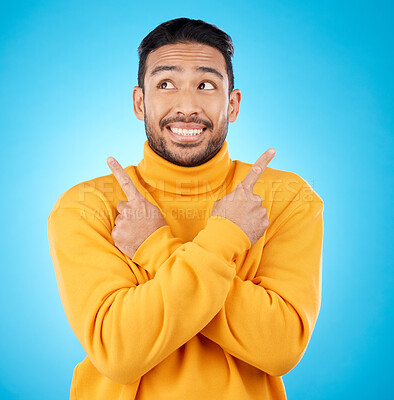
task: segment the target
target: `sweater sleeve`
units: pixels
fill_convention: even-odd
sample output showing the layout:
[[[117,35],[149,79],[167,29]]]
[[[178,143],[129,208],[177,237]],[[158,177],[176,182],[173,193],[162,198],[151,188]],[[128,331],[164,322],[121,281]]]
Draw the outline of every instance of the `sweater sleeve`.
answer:
[[[133,262],[147,270],[153,276],[164,262],[174,253],[176,249],[183,245],[184,243],[180,238],[174,237],[169,226],[165,225],[155,231],[140,244],[132,258]]]
[[[200,333],[220,345],[224,350],[243,361],[271,375],[278,376],[286,374],[300,361],[306,349],[319,313],[321,298],[321,267],[323,224],[322,214],[324,205],[320,199],[299,205],[284,220],[265,244],[257,275],[253,280],[242,281],[238,276],[235,277],[224,306],[215,317]]]
[[[78,203],[72,196],[62,196],[48,217],[48,238],[61,300],[70,325],[94,366],[104,375],[115,382],[126,384],[134,382],[198,333],[218,312],[223,305],[235,275],[235,266],[233,260],[250,246],[250,242],[239,240],[237,228],[224,219],[211,220],[205,229],[198,234],[192,242],[181,244],[173,241],[173,252],[163,263],[153,279],[140,284],[132,270],[138,267],[123,255],[114,245],[111,236],[113,222],[103,201],[91,191],[86,195],[90,198]],[[153,252],[163,244],[161,233],[166,234],[166,229],[162,230],[148,239]],[[211,244],[215,239],[216,244],[214,252]]]

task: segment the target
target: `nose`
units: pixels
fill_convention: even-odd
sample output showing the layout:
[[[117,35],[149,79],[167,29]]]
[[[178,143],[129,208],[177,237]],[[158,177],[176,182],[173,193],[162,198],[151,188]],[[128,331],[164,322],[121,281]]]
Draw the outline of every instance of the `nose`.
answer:
[[[184,88],[186,89],[179,90],[177,97],[174,111],[178,114],[182,114],[186,116],[190,116],[194,114],[197,115],[201,113],[202,109],[198,94],[191,89]]]

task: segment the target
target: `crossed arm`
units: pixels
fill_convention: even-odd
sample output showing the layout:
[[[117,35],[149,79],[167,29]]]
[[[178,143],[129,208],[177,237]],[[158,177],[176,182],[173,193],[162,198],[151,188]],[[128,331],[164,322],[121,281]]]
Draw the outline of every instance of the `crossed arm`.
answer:
[[[273,232],[269,231],[259,262],[259,266],[256,276],[250,280],[243,280],[236,274],[225,301],[219,312],[200,332],[232,355],[251,365],[272,375],[283,375],[288,372],[298,363],[305,351],[313,330],[320,308],[321,278],[321,261],[323,230],[323,203],[316,199],[295,208],[284,218],[276,221]],[[160,251],[153,253],[150,250],[155,248],[160,232],[156,232],[141,245],[132,259],[135,263],[149,270],[163,264],[173,253],[180,242],[171,246],[160,245]]]
[[[71,199],[62,203],[51,214],[48,221],[48,235],[62,302],[71,326],[90,359],[99,371],[114,381],[125,384],[134,382],[199,332],[215,342],[230,354],[272,375],[281,375],[289,371],[300,359],[310,338],[320,305],[320,268],[322,224],[322,204],[317,202],[306,203],[294,209],[292,213],[278,223],[267,238],[259,263],[258,274],[251,280],[242,281],[236,274],[235,260],[251,248],[249,240],[240,228],[225,218],[209,219],[207,225],[192,242],[185,243],[172,236],[168,226],[160,228],[144,241],[130,261],[113,244],[110,234],[112,228],[109,220],[96,218],[95,210],[103,204],[91,193],[91,207],[85,205],[81,216],[81,204]],[[156,269],[155,277],[140,284],[141,267],[147,271]]]

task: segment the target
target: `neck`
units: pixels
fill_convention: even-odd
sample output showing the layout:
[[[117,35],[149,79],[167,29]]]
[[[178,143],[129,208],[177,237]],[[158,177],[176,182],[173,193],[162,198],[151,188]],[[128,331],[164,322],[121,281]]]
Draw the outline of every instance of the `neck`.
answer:
[[[231,168],[232,161],[229,157],[227,141],[225,141],[217,153],[208,161],[200,165],[192,167],[188,167],[177,165],[167,160],[153,150],[150,146],[147,139],[144,144],[144,156],[137,168],[143,180],[151,186],[162,191],[167,192],[185,195],[202,193],[215,190],[223,184]]]

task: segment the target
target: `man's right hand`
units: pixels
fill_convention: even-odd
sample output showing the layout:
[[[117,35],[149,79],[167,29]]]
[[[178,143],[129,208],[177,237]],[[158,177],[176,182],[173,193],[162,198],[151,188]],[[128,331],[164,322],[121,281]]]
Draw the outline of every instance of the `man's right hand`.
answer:
[[[232,221],[242,229],[248,237],[252,245],[256,243],[263,235],[269,224],[266,209],[261,205],[262,199],[260,196],[253,193],[253,188],[256,183],[268,164],[276,154],[275,149],[268,149],[253,165],[242,182],[237,185],[233,191],[214,203],[211,216],[222,216]]]
[[[112,231],[111,235],[116,247],[131,259],[134,255],[138,248],[145,240],[150,235],[159,228],[167,224],[159,208],[148,201],[137,189],[129,176],[117,161],[112,157],[108,157],[107,163],[126,196],[129,201],[122,201],[118,202],[117,207],[119,214],[115,220],[115,225]]]

